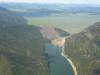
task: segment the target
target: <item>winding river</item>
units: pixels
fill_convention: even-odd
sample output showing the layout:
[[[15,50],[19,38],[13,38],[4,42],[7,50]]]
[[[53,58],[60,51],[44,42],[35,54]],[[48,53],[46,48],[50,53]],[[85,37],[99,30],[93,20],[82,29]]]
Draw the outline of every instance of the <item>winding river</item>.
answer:
[[[61,55],[61,51],[59,47],[57,47],[54,45],[50,43],[46,43],[45,45],[46,51],[47,54],[48,52],[48,57],[49,65],[50,75],[74,75],[73,69],[72,68],[68,61]]]

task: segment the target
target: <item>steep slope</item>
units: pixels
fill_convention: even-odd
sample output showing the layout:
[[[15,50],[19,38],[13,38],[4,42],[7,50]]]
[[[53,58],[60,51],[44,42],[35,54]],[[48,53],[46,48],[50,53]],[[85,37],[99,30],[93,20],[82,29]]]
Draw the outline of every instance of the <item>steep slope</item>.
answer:
[[[12,12],[5,9],[1,9],[3,10],[0,10],[0,75],[48,75],[48,63],[45,52],[44,47],[44,40],[41,33],[40,32],[40,28],[38,27],[33,26],[29,26],[26,24],[24,18],[20,16],[13,12],[12,14]]]
[[[20,16],[14,12],[12,11],[10,11],[4,8],[0,7],[0,27],[4,26],[3,27],[7,26],[5,27],[10,26],[23,25],[25,25],[25,19],[22,18],[22,16]]]
[[[44,38],[51,41],[51,40],[63,37],[70,35],[70,33],[66,32],[65,31],[58,28],[53,27],[49,26],[45,26],[41,27],[41,30],[40,30]]]
[[[76,65],[78,73],[78,75],[100,75],[100,22],[99,22],[97,23],[96,23],[92,26],[77,34],[72,35],[71,37],[66,39],[65,47],[65,51],[69,58],[71,58],[75,65]]]

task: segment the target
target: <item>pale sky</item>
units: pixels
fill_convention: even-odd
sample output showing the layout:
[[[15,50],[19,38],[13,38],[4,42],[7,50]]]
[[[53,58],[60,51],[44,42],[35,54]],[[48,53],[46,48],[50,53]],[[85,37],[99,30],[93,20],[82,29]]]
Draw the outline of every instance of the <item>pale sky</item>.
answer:
[[[73,3],[77,3],[78,4],[82,3],[89,4],[100,4],[100,0],[0,0],[0,2],[26,2],[33,3],[31,2],[36,3],[71,3],[69,4]]]

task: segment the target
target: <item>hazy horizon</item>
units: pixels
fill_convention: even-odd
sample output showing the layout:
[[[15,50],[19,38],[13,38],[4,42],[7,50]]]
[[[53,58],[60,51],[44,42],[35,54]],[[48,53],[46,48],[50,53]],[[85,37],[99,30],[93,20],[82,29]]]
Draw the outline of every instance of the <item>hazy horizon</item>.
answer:
[[[4,3],[8,3],[12,2],[17,3],[56,3],[60,4],[58,3],[63,4],[100,4],[100,1],[96,0],[15,0],[17,1],[13,0],[8,0],[10,1],[6,0],[0,0],[0,4],[1,2]]]

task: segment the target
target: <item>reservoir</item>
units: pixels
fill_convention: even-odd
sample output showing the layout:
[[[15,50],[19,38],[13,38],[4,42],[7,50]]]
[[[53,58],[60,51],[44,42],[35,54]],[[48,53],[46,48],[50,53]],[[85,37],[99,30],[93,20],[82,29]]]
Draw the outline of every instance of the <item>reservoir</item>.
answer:
[[[73,70],[71,66],[67,60],[61,55],[61,51],[60,48],[55,46],[50,43],[46,43],[45,45],[46,51],[47,54],[48,52],[48,56],[49,68],[50,75],[74,75]]]

